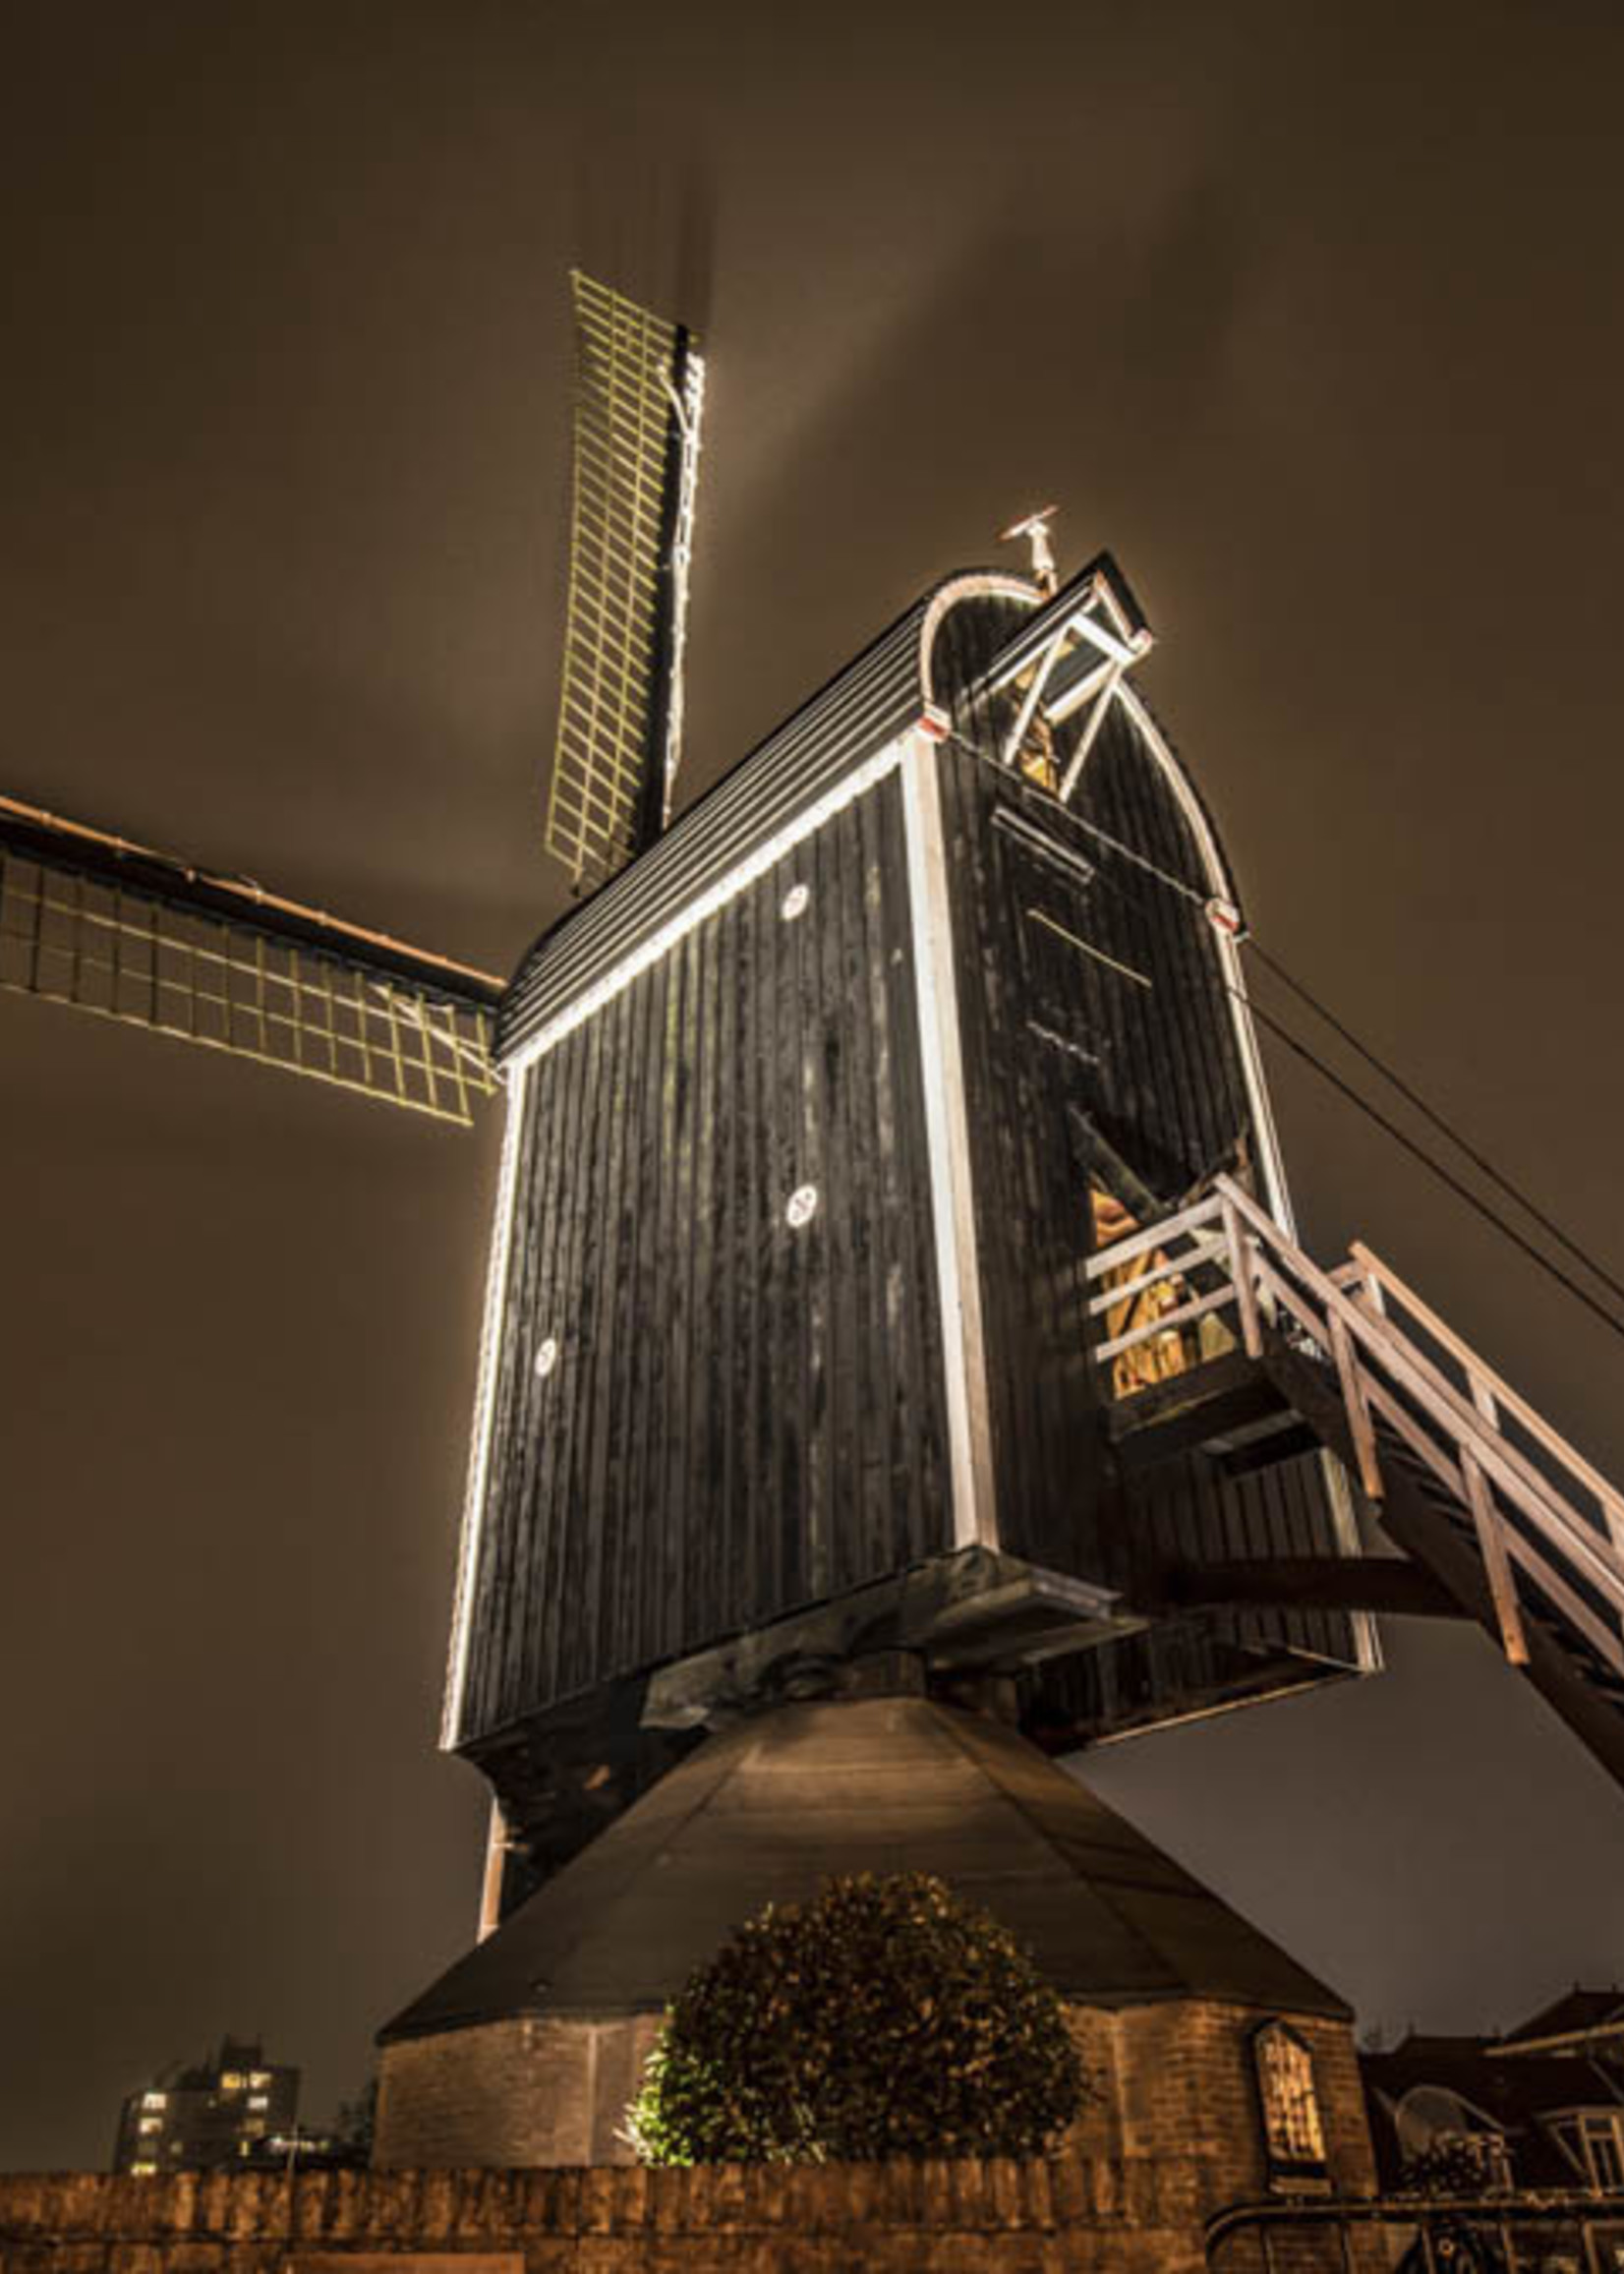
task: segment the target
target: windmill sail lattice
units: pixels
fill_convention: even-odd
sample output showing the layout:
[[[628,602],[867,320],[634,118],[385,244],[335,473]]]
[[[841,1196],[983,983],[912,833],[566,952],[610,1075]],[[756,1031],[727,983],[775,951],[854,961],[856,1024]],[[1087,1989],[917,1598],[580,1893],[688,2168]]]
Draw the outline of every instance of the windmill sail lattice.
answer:
[[[557,735],[546,822],[545,844],[580,887],[594,885],[613,874],[660,832],[667,816],[680,740],[682,649],[704,371],[690,334],[576,271],[572,278],[577,354],[570,572]]]
[[[0,797],[0,990],[35,996],[278,1068],[435,1118],[466,1125],[475,1101],[496,1088],[491,1034],[500,984],[495,978],[293,903],[238,878],[216,875],[99,832]]]

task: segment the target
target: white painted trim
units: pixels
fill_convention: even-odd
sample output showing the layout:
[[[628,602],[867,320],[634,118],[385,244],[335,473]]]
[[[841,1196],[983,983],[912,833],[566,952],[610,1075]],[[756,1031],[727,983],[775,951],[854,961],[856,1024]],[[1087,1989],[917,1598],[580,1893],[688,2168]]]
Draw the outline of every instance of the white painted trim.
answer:
[[[968,598],[999,597],[1025,601],[1037,613],[1046,604],[1046,597],[1035,582],[1003,572],[985,571],[955,578],[935,594],[927,607],[921,624],[918,650],[919,677],[927,708],[936,701],[936,688],[932,671],[934,643],[941,622],[950,610]]]
[[[440,1738],[441,1749],[452,1751],[459,1739],[471,1633],[473,1593],[482,1539],[502,1318],[505,1303],[515,1207],[517,1175],[528,1082],[523,1069],[513,1069],[508,1084],[505,1128],[492,1234],[472,1438]]]
[[[1093,589],[1115,621],[1120,636],[1140,657],[1148,653],[1154,644],[1154,637],[1147,626],[1132,624],[1122,599],[1108,574],[1102,571],[1093,579]]]
[[[1051,726],[1062,724],[1076,710],[1108,686],[1113,684],[1123,667],[1106,660],[1085,677],[1066,690],[1058,697],[1045,705],[1045,714]]]
[[[1073,630],[1086,637],[1106,661],[1127,670],[1149,653],[1155,642],[1147,629],[1130,630],[1127,615],[1104,574],[1097,574],[1054,636],[1062,641]],[[993,692],[1003,688],[1030,665],[1035,651],[1023,648],[988,685]],[[1098,606],[1111,614],[1118,628],[1115,634],[1089,612]],[[1052,719],[1062,715],[1057,711],[1049,712]]]
[[[916,1000],[943,1341],[955,1548],[998,1545],[980,1279],[956,985],[936,743],[917,729],[908,736],[901,773]]]
[[[1296,1232],[1280,1145],[1236,940],[1213,925],[1221,970],[1230,992],[1228,1000],[1249,1104],[1257,1135],[1263,1202],[1276,1222],[1295,1240]],[[1165,776],[1195,840],[1213,896],[1238,904],[1234,888],[1206,815],[1186,775],[1132,685],[1122,677],[1114,690]]]
[[[670,554],[670,650],[667,662],[667,702],[662,805],[662,827],[669,824],[680,758],[684,711],[684,666],[690,575],[705,391],[705,361],[690,341],[686,363],[684,394],[667,387],[681,435],[677,498]]]
[[[1008,769],[1015,764],[1050,676],[1061,655],[1071,623],[1070,618],[1041,651],[1038,668],[1003,746],[1000,763]]]
[[[1093,710],[1081,733],[1065,775],[1061,780],[1057,793],[1063,803],[1069,801],[1087,760],[1107,714],[1113,693],[1121,681],[1125,666],[1119,664],[1108,667]]]
[[[899,768],[906,740],[905,736],[893,741],[842,778],[833,787],[780,831],[765,839],[713,886],[684,904],[669,919],[557,1014],[505,1062],[511,1073],[528,1068],[603,1008],[673,949],[686,936],[769,871],[788,851],[822,828],[833,816]]]

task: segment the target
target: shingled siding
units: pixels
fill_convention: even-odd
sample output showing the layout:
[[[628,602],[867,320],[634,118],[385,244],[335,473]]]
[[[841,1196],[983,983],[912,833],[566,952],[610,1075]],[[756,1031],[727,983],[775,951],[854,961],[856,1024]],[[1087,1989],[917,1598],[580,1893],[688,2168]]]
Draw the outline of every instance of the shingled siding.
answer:
[[[348,2260],[360,2274],[454,2273],[445,2260],[467,2255],[471,2274],[1194,2274],[1202,2266],[1201,2216],[1218,2177],[1195,2157],[779,2169],[727,2167],[691,2171],[594,2170],[310,2175],[295,2182],[253,2177],[137,2180],[91,2176],[0,2178],[0,2252],[7,2274],[342,2274]]]

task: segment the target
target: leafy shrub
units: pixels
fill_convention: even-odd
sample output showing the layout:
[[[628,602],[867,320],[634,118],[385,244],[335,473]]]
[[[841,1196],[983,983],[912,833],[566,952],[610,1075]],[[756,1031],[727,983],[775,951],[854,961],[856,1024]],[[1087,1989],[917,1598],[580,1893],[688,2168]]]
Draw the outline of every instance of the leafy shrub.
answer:
[[[691,1977],[669,2012],[628,2114],[627,2136],[647,2164],[854,2161],[898,2157],[1035,2154],[1076,2115],[1091,2091],[1056,1994],[1006,1929],[931,1876],[834,1878],[805,1905],[768,1906]]]

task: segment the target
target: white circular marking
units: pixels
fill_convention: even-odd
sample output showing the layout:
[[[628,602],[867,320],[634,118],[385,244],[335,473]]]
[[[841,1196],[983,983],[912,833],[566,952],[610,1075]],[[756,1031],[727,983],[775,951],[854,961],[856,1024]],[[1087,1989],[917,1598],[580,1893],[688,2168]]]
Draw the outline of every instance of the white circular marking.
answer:
[[[558,1345],[555,1338],[550,1336],[543,1341],[536,1355],[535,1371],[538,1377],[545,1378],[554,1370],[558,1356]]]
[[[797,1189],[790,1196],[785,1209],[785,1220],[791,1228],[801,1228],[811,1219],[817,1209],[819,1196],[815,1187],[808,1185]]]
[[[796,883],[787,892],[781,904],[781,918],[785,921],[791,921],[799,917],[809,904],[810,897],[809,888],[803,883]]]

